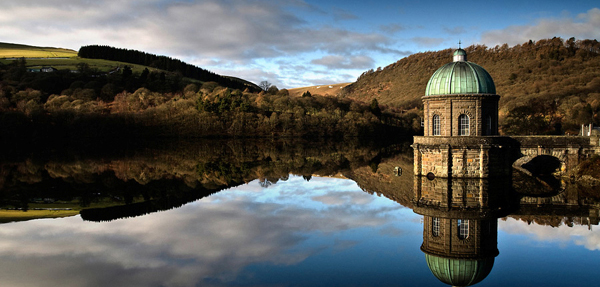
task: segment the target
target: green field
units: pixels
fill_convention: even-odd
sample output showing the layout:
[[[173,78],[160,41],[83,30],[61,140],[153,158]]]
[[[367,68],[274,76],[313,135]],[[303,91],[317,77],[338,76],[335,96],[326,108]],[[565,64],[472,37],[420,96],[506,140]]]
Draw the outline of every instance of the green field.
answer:
[[[88,208],[103,208],[122,205],[123,203],[104,198],[91,204],[85,208],[81,206],[77,200],[69,202],[41,203],[29,203],[29,210],[26,211],[10,209],[4,209],[0,208],[0,224],[4,223],[46,218],[58,218],[74,216],[79,214],[81,210]],[[134,203],[141,202],[145,199],[136,197],[133,201]]]
[[[17,57],[36,58],[55,58],[60,57],[64,58],[77,57],[77,51],[62,48],[42,47],[38,47],[25,45],[6,43],[0,43],[0,58],[13,58]]]
[[[134,73],[141,73],[146,67],[151,71],[158,71],[158,69],[152,68],[145,66],[113,61],[97,59],[85,59],[77,57],[77,51],[62,48],[42,47],[5,43],[0,43],[0,64],[9,64],[14,61],[14,58],[26,57],[26,67],[34,69],[48,66],[53,67],[59,70],[77,70],[77,64],[83,62],[88,64],[91,68],[95,68],[102,72],[108,72],[119,66],[123,67],[126,65],[131,67]]]

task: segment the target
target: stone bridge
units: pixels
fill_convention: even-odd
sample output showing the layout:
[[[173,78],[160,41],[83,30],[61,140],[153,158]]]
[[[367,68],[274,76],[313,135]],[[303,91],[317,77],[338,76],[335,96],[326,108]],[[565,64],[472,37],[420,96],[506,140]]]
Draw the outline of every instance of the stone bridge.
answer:
[[[600,152],[598,137],[565,136],[511,136],[453,137],[426,136],[422,137],[414,137],[414,174],[438,177],[469,178],[481,178],[510,176],[514,167],[530,175],[555,175],[564,176],[582,161]]]
[[[569,170],[573,170],[581,161],[589,158],[600,151],[598,143],[598,137],[564,136],[514,136],[510,138],[517,142],[521,157],[515,160],[513,167],[517,168],[521,167],[532,174],[556,174],[562,176],[566,175]]]

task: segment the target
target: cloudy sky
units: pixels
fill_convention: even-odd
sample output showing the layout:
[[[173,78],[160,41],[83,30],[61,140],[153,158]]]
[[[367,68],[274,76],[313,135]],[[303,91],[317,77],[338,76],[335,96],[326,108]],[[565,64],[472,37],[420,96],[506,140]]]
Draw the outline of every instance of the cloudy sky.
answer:
[[[465,47],[474,44],[484,44],[492,47],[506,42],[511,45],[556,36],[581,39],[600,39],[600,4],[596,1],[456,1],[280,0],[251,0],[247,1],[219,0],[3,0],[0,12],[0,42],[69,48],[76,50],[83,45],[98,44],[138,50],[177,58],[218,73],[240,77],[257,83],[265,79],[281,88],[288,88],[354,81],[365,70],[384,67],[412,53],[457,47],[459,39]]]

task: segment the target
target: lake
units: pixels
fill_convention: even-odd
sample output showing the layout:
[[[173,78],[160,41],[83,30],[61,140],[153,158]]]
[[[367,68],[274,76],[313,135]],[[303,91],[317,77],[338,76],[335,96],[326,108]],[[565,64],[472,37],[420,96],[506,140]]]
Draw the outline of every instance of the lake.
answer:
[[[440,179],[431,180],[413,176],[410,141],[396,143],[244,140],[235,141],[162,142],[145,145],[128,145],[118,150],[57,147],[29,152],[12,152],[2,158],[0,181],[0,286],[445,286],[449,284],[487,286],[597,286],[596,268],[600,263],[600,232],[599,228],[600,190],[563,182],[560,189],[552,190],[532,184],[524,178],[451,181]],[[416,194],[465,190],[465,205],[459,209],[445,209],[415,200]],[[469,190],[474,189],[486,192],[486,203],[469,203]]]

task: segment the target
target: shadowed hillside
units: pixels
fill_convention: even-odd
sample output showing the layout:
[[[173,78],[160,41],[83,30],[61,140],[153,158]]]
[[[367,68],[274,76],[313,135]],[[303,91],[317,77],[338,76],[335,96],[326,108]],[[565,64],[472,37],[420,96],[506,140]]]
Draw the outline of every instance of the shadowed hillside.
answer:
[[[500,113],[504,134],[558,134],[566,132],[576,132],[580,124],[592,122],[600,126],[600,57],[600,43],[596,40],[576,40],[572,38],[566,41],[560,38],[554,38],[528,42],[512,47],[506,45],[491,47],[476,45],[467,47],[468,60],[484,67],[491,75],[495,81],[497,92],[500,96]],[[406,109],[417,108],[422,109],[421,97],[424,93],[429,78],[441,66],[452,61],[453,48],[439,51],[418,53],[405,58],[382,69],[372,70],[363,73],[356,82],[343,89],[343,96],[367,102],[375,98],[381,103]]]

